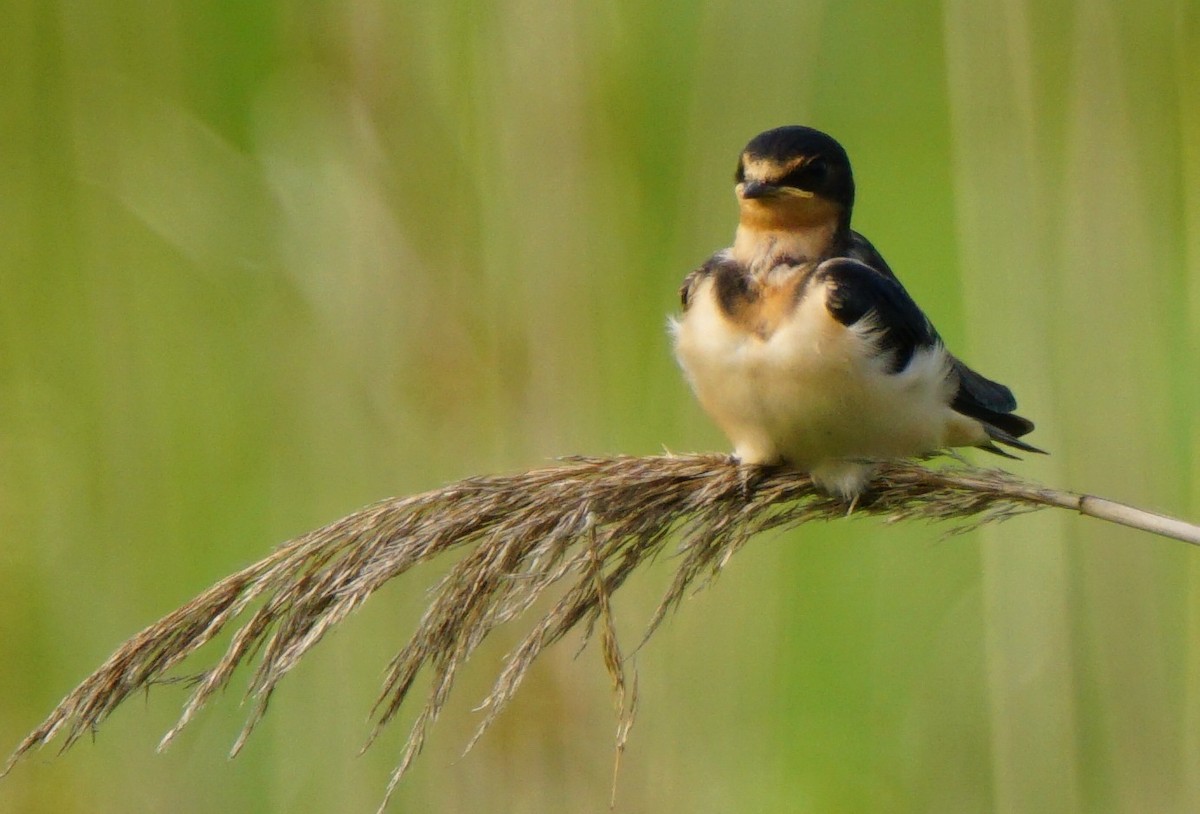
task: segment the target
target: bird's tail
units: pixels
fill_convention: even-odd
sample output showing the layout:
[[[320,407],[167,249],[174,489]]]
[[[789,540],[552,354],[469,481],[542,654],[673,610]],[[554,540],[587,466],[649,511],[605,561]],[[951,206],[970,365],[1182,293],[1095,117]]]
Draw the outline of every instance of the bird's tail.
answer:
[[[981,420],[984,429],[989,438],[988,442],[979,445],[980,448],[1001,456],[1012,459],[1018,458],[998,446],[995,442],[1026,452],[1041,454],[1049,454],[1044,450],[1033,446],[1021,440],[1016,436],[1025,434],[1033,429],[1033,423],[1022,417],[1010,413],[997,415],[1008,427],[1002,427],[985,419]],[[1011,429],[1018,429],[1015,434]]]

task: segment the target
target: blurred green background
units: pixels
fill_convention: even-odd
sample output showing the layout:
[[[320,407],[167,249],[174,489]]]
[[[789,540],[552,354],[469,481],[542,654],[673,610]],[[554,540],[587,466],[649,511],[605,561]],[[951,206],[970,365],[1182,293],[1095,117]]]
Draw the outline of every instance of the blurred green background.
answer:
[[[8,750],[126,637],[281,541],[385,496],[424,490],[467,475],[535,467],[558,455],[725,449],[678,376],[663,329],[681,277],[733,236],[731,176],[738,149],[762,128],[808,122],[834,133],[851,152],[860,186],[856,225],[874,240],[960,356],[1014,388],[1051,457],[1011,464],[1014,472],[1197,519],[1200,511],[1200,5],[1178,2],[668,2],[522,0],[78,3],[2,1],[0,63],[0,749]],[[942,541],[941,529],[850,520],[756,540],[639,653],[640,712],[618,782],[618,812],[1179,812],[1200,810],[1200,550],[1058,513]],[[219,699],[163,756],[153,751],[185,694],[169,686],[126,704],[94,738],[61,757],[44,749],[0,783],[4,812],[373,812],[402,743],[403,722],[356,759],[385,663],[404,640],[440,567],[401,578],[320,646],[282,687],[266,720],[237,761],[224,760],[243,715],[236,692]],[[438,732],[393,801],[392,812],[604,812],[608,805],[615,720],[597,648],[557,647],[534,672],[515,704],[469,756],[459,757],[500,656],[519,631],[503,631],[468,668]],[[628,648],[666,587],[668,562],[627,586],[615,605]]]

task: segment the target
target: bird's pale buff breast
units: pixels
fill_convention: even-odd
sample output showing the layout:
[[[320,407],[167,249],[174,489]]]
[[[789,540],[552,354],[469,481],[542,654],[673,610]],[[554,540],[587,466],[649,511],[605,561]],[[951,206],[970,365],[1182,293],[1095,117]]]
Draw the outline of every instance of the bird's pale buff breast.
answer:
[[[737,457],[748,463],[787,462],[818,477],[827,471],[834,473],[825,478],[837,491],[856,492],[869,471],[851,466],[847,476],[846,459],[908,457],[963,443],[976,443],[984,437],[978,423],[951,411],[952,383],[948,375],[948,359],[941,347],[918,350],[909,365],[898,373],[889,372],[887,356],[878,354],[868,325],[845,326],[829,315],[823,283],[810,284],[790,310],[780,313],[780,297],[762,296],[758,308],[745,304],[741,313],[728,314],[720,305],[712,278],[700,282],[684,315],[672,325],[676,354],[702,406],[733,442]],[[787,279],[771,282],[786,287]]]

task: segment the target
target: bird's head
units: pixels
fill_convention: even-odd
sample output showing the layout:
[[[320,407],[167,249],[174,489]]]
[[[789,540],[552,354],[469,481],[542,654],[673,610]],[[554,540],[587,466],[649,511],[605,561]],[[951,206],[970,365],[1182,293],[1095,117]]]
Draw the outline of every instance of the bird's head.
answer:
[[[841,145],[831,137],[815,129],[801,126],[785,126],[763,132],[750,141],[740,156],[735,174],[736,192],[739,202],[742,227],[755,230],[786,231],[833,225],[840,229],[848,229],[854,200],[854,182],[848,157]]]

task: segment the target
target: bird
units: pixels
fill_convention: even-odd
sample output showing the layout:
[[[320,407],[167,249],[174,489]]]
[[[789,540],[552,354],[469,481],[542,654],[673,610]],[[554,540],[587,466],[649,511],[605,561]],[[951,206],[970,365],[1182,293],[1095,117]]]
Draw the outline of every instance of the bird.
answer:
[[[1016,413],[1017,403],[1009,388],[979,374],[949,352],[934,327],[869,240],[850,227],[856,187],[847,152],[832,136],[811,127],[792,125],[768,130],[751,139],[739,156],[734,181],[740,217],[732,246],[717,252],[686,277],[680,290],[681,312],[669,322],[676,357],[702,408],[731,440],[736,458],[746,464],[784,464],[809,474],[817,488],[855,504],[882,461],[919,457],[957,447],[976,447],[1013,459],[1000,445],[1026,452],[1044,453],[1023,440],[1035,424]]]

